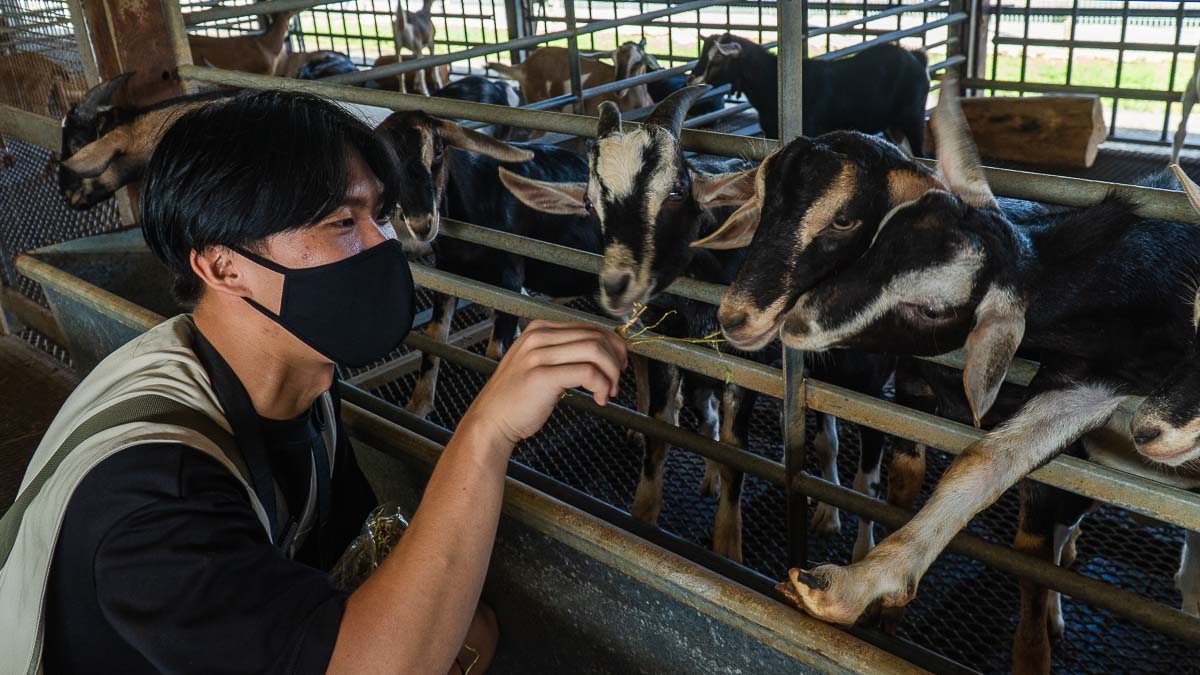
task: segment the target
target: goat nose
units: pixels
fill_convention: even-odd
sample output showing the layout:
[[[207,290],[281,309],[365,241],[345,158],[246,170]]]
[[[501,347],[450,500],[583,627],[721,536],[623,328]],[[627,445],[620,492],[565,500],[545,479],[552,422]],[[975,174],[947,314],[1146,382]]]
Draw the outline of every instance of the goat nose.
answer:
[[[620,273],[607,274],[602,277],[603,288],[606,294],[609,298],[620,298],[628,288],[632,278],[632,274],[625,272],[618,272]]]
[[[738,310],[726,312],[721,313],[719,318],[722,328],[726,331],[736,331],[747,324],[750,315],[747,312]]]
[[[1160,427],[1144,425],[1134,430],[1133,435],[1134,442],[1139,447],[1150,443],[1159,438],[1162,434],[1162,430]]]

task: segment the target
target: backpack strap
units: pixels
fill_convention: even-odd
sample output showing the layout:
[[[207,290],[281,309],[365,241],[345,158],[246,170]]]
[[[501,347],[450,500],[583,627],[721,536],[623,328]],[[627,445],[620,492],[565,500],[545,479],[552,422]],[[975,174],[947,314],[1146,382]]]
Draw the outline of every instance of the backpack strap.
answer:
[[[213,441],[234,465],[245,481],[249,479],[249,471],[232,435],[209,416],[173,399],[154,394],[145,394],[116,403],[94,414],[74,429],[47,461],[0,519],[0,569],[5,565],[15,544],[18,531],[25,512],[60,465],[81,443],[109,429],[127,424],[140,422],[176,426],[192,430]]]

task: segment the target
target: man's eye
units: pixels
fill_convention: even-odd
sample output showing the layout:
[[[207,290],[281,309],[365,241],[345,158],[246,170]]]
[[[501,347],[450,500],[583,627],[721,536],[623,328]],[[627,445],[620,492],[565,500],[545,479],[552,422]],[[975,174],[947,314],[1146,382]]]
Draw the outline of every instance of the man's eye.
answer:
[[[335,224],[339,227],[348,229],[352,228],[356,226],[356,221],[352,218],[348,218],[339,221]]]

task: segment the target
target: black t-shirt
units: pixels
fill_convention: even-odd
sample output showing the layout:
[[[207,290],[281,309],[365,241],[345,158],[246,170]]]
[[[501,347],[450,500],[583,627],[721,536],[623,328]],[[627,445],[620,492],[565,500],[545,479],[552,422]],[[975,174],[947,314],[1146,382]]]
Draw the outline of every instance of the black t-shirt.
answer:
[[[85,477],[71,497],[56,546],[47,591],[44,660],[46,672],[195,672],[199,673],[250,672],[324,673],[333,648],[347,596],[334,588],[326,572],[360,527],[376,500],[341,433],[330,490],[331,502],[321,523],[310,532],[293,561],[270,542],[242,484],[229,470],[203,452],[178,444],[148,444],[126,449],[101,462]],[[268,465],[291,512],[298,516],[308,495],[313,452],[325,453],[320,417],[312,411],[296,420],[272,421],[254,416]],[[210,346],[196,346],[225,406],[248,403],[233,374]]]

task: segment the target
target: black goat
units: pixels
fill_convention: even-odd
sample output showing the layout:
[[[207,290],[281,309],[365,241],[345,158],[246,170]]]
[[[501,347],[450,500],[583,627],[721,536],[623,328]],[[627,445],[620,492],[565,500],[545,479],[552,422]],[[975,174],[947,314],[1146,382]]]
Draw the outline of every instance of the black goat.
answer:
[[[653,101],[659,103],[672,93],[688,85],[689,75],[681,73],[647,83],[647,89]],[[698,100],[688,111],[688,117],[694,117],[718,111],[724,108],[724,96],[706,96]]]
[[[880,44],[839,60],[805,60],[803,67],[803,135],[812,137],[836,130],[853,130],[869,133],[886,133],[895,140],[903,137],[917,156],[924,154],[925,109],[930,84],[925,53],[920,50],[910,51],[893,44]],[[735,93],[743,92],[757,111],[765,136],[778,139],[778,88],[777,57],[753,41],[727,33],[707,37],[689,83],[716,85],[730,84]]]
[[[114,107],[112,103],[114,95],[121,90],[131,75],[127,73],[101,83],[87,92],[76,106],[71,108],[62,123],[61,159],[58,172],[59,189],[73,209],[87,209],[105,200],[122,187],[140,179],[152,152],[165,130],[185,112],[237,92],[226,90],[176,98],[144,107]]]
[[[405,180],[399,205],[407,232],[420,242],[432,241],[436,268],[515,291],[526,289],[558,298],[591,295],[597,286],[593,275],[451,238],[435,238],[440,215],[589,252],[600,252],[599,234],[586,218],[548,215],[524,206],[495,180],[500,167],[534,179],[566,181],[585,179],[587,163],[575,154],[553,146],[534,144],[511,145],[418,112],[394,113],[376,129],[396,148]],[[425,354],[421,366],[421,376],[407,409],[423,417],[432,412],[440,359]],[[486,354],[497,359],[511,344],[517,332],[517,317],[497,312]],[[446,341],[457,299],[439,295],[435,300],[433,317],[425,332],[432,338]]]
[[[348,55],[333,51],[325,51],[319,53],[299,67],[296,74],[296,79],[315,80],[342,74],[358,72],[358,68]],[[362,82],[357,86],[363,86]]]
[[[656,330],[677,337],[708,335],[716,327],[716,311],[709,305],[658,294],[681,275],[717,283],[729,283],[743,262],[743,251],[706,251],[690,245],[714,231],[721,216],[755,195],[755,170],[709,175],[683,159],[678,137],[687,108],[707,87],[690,87],[670,95],[651,115],[645,128],[622,132],[619,111],[607,106],[602,110],[599,138],[591,153],[589,182],[570,186],[541,184],[503,174],[505,183],[527,203],[555,212],[590,213],[605,232],[605,257],[601,274],[601,299],[606,311],[616,316],[628,314],[636,304],[648,303],[643,319],[651,324],[665,318]],[[679,392],[699,410],[703,433],[741,447],[747,442],[749,416],[756,394],[740,388],[684,372],[662,363],[649,363],[649,413],[677,424]],[[714,531],[714,550],[736,560],[741,560],[740,515],[741,473],[729,467],[710,465],[701,490],[718,490],[720,497]],[[668,446],[649,440],[633,515],[653,524],[661,506],[661,470]],[[841,383],[880,393],[889,371],[862,360],[835,358],[819,364],[842,375]],[[827,419],[817,442],[825,454],[836,456],[837,438],[832,418]],[[818,528],[837,528],[837,511],[823,506],[814,519]],[[746,356],[765,363],[776,359],[776,354],[764,352]],[[717,415],[716,400],[721,400],[721,414]]]
[[[521,105],[520,96],[514,88],[504,81],[495,81],[479,76],[467,76],[443,87],[434,92],[432,96],[487,104],[517,107]],[[498,139],[507,140],[512,136],[512,128],[506,125],[494,125],[492,136]]]
[[[929,501],[916,517],[859,562],[847,567],[827,565],[808,572],[792,569],[786,588],[793,600],[814,616],[839,623],[851,623],[868,605],[903,606],[912,599],[921,576],[955,533],[1026,473],[1063,451],[1113,465],[1112,452],[1085,434],[1108,423],[1126,394],[1147,394],[1160,386],[1186,357],[1193,341],[1192,307],[1179,299],[1192,297],[1193,262],[1200,253],[1200,231],[1190,225],[1139,218],[1131,205],[1113,197],[1089,208],[1066,210],[1018,225],[1004,215],[984,178],[951,82],[947,83],[934,118],[940,167],[948,189],[935,188],[887,214],[862,257],[801,296],[782,324],[784,342],[797,348],[821,350],[837,347],[889,350],[906,355],[938,354],[965,345],[967,352],[962,381],[972,420],[979,424],[995,400],[1018,346],[1042,363],[1020,412],[954,460]],[[1075,531],[1092,500],[1027,480],[1021,486],[1022,507],[1015,548],[1050,562],[1070,562]],[[1014,646],[1015,672],[1048,672],[1050,660],[1049,636],[1064,629],[1056,595],[1031,580],[1021,580],[1021,617]],[[1147,473],[1147,468],[1134,461],[1119,468]]]

